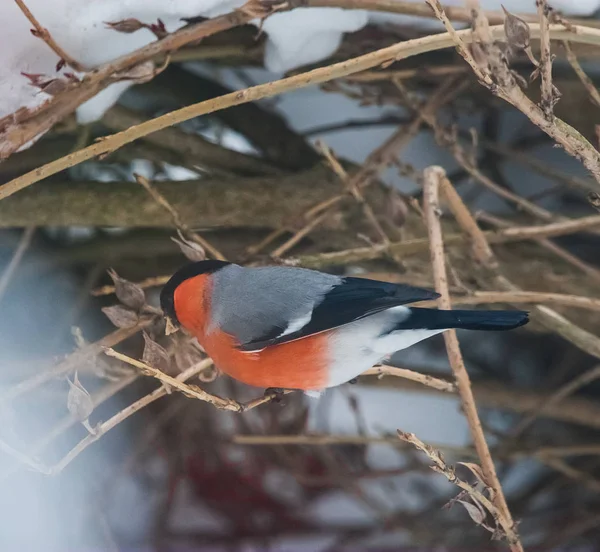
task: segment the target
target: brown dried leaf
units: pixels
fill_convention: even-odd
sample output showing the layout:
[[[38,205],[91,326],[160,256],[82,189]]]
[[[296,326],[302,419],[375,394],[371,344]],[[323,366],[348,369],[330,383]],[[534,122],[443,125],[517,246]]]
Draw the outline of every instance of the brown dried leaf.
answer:
[[[502,6],[505,16],[504,27],[505,35],[510,46],[518,50],[522,50],[529,47],[530,41],[530,29],[528,24],[522,19],[512,14],[503,6]]]
[[[108,273],[115,285],[115,293],[120,302],[138,312],[144,305],[146,301],[145,295],[143,289],[138,285],[120,277],[114,270],[110,269]]]
[[[142,83],[150,81],[156,74],[155,66],[153,62],[149,60],[150,61],[141,62],[127,70],[119,72],[114,75],[115,80],[132,80],[138,83]]]
[[[143,332],[143,336],[145,344],[142,358],[143,362],[168,374],[170,369],[170,360],[167,351],[150,337],[146,332]]]
[[[457,462],[457,464],[462,465],[469,469],[481,483],[487,487],[489,486],[486,480],[484,473],[482,469],[478,464],[465,462]]]
[[[45,93],[53,96],[57,95],[66,89],[69,83],[65,79],[59,78],[55,78],[41,84],[40,90]]]
[[[67,399],[67,407],[70,413],[80,422],[85,422],[89,417],[93,411],[94,407],[91,396],[79,381],[77,372],[75,372],[74,382],[67,378],[70,387]]]
[[[198,244],[186,239],[178,230],[179,239],[171,237],[172,241],[174,241],[179,247],[184,255],[190,260],[194,262],[201,261],[206,259],[206,254],[203,248]]]
[[[484,522],[486,518],[486,514],[484,510],[478,505],[459,499],[456,502],[460,503],[465,509],[473,521],[478,525],[485,525]]]
[[[101,308],[102,311],[117,328],[129,328],[135,326],[138,321],[138,315],[133,311],[121,305],[115,305],[113,306]]]
[[[106,26],[116,31],[129,34],[135,32],[139,30],[147,27],[147,25],[134,18],[129,18],[123,20],[112,22],[104,22]]]

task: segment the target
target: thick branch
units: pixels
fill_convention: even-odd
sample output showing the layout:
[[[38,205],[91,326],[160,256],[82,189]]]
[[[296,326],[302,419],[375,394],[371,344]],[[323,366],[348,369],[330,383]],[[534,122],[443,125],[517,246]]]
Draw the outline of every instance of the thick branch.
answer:
[[[471,41],[471,30],[457,31],[452,30],[452,35],[450,32],[402,42],[353,59],[276,81],[253,87],[171,112],[119,133],[44,166],[11,181],[0,188],[0,199],[7,197],[41,180],[94,157],[114,151],[124,145],[164,128],[175,125],[195,117],[250,102],[343,77],[393,61],[452,46],[456,40]],[[22,145],[53,125],[82,102],[71,102],[67,108],[57,109],[51,114],[45,112],[41,120],[39,112],[23,123],[6,129],[0,139],[0,156],[7,157]],[[538,126],[558,141],[573,155],[580,158],[589,171],[600,179],[600,155],[589,144],[581,151],[574,151],[569,145],[573,139],[582,144],[587,143],[576,130],[559,120],[550,128],[546,121],[538,121],[537,112],[534,108],[531,113],[526,113]],[[553,39],[600,44],[600,31],[592,28],[571,26],[568,30],[561,25],[551,25],[550,30]],[[512,93],[520,98],[501,96],[514,104],[522,104],[521,98],[530,103],[521,90],[515,87]],[[493,36],[503,37],[504,31],[502,25],[489,29]],[[531,36],[539,36],[539,26],[531,25]],[[98,85],[93,94],[84,94],[83,102],[93,96],[102,87]],[[55,97],[64,101],[65,94]],[[96,71],[95,75],[102,73],[103,69]],[[160,46],[152,55],[161,51]],[[80,85],[74,92],[80,92]],[[113,74],[112,69],[106,80]],[[7,124],[6,117],[1,123]],[[544,118],[540,110],[539,117]]]
[[[155,182],[156,189],[174,206],[188,226],[197,228],[226,227],[287,227],[296,219],[299,213],[342,192],[344,188],[325,167],[318,167],[313,170],[283,177],[225,179],[227,178],[204,179],[197,181]],[[126,182],[61,182],[44,184],[0,202],[0,227],[28,226],[33,224],[66,226],[72,225],[173,227],[173,223],[169,214],[163,209],[137,184]],[[380,211],[385,200],[382,187],[372,186],[366,194]]]

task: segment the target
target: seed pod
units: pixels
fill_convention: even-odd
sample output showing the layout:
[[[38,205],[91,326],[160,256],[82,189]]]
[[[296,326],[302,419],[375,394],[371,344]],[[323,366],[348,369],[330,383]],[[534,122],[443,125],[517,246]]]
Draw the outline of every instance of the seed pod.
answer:
[[[136,325],[138,321],[138,315],[134,312],[121,305],[113,305],[115,306],[105,307],[101,309],[102,311],[117,328],[129,328]]]
[[[168,374],[170,373],[170,360],[167,351],[159,344],[151,339],[149,335],[145,332],[143,332],[143,336],[145,344],[142,358],[143,362]]]
[[[122,278],[112,269],[107,271],[115,286],[115,293],[120,302],[138,312],[145,304],[146,300],[144,292],[140,286]]]
[[[129,18],[123,20],[112,22],[105,22],[106,26],[116,31],[128,34],[130,34],[148,26],[134,18]]]
[[[190,260],[194,262],[201,261],[206,259],[206,255],[204,249],[198,244],[186,239],[178,230],[179,238],[181,239],[171,238],[179,247],[184,255]]]
[[[522,50],[529,47],[530,43],[530,29],[528,24],[522,19],[512,14],[502,6],[502,8],[505,14],[504,28],[506,37],[509,45],[518,50]]]

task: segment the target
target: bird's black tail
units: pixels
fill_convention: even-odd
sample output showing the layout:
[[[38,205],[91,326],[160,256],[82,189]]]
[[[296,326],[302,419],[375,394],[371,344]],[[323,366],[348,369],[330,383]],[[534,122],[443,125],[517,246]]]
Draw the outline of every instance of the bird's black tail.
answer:
[[[492,310],[442,310],[419,308],[411,308],[411,315],[394,329],[461,329],[495,331],[510,330],[528,324],[528,312],[513,310],[508,311]]]

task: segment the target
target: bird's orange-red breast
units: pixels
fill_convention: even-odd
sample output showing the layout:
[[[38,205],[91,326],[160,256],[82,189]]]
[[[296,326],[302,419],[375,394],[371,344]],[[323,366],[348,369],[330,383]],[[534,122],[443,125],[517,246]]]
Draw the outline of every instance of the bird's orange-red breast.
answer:
[[[296,267],[268,267],[246,268],[227,262],[209,260],[186,265],[176,272],[161,291],[161,307],[170,321],[183,327],[196,337],[220,370],[236,379],[253,386],[319,391],[347,382],[391,354],[450,328],[478,330],[508,330],[528,323],[528,314],[522,311],[450,311],[409,307],[404,305],[438,297],[435,292],[410,286],[358,278],[342,277]]]
[[[174,296],[174,304],[180,323],[195,336],[219,369],[233,378],[253,386],[310,390],[319,390],[327,386],[328,347],[328,333],[324,332],[306,338],[277,345],[254,352],[243,352],[239,350],[233,337],[218,329],[211,332],[206,331],[211,309],[212,275],[205,274],[190,278],[177,287]]]

